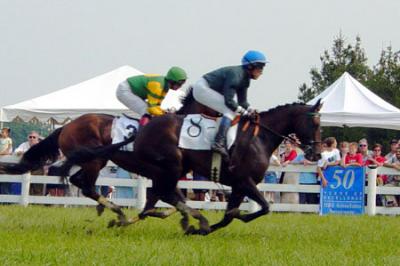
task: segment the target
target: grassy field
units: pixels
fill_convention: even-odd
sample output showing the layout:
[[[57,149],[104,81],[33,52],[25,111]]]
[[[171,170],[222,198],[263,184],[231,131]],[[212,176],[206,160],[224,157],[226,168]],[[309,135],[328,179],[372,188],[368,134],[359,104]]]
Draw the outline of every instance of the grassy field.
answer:
[[[322,217],[312,214],[272,214],[247,224],[236,220],[228,227],[208,236],[184,236],[179,225],[180,216],[176,214],[165,220],[150,218],[130,227],[107,229],[107,222],[114,217],[108,210],[102,217],[97,217],[94,208],[68,208],[31,206],[27,208],[2,204],[0,208],[0,265],[218,265],[400,265],[400,217],[385,217],[381,216],[371,217],[332,216]],[[217,222],[222,216],[222,212],[204,212],[211,222]],[[135,211],[128,211],[128,215],[134,215]]]

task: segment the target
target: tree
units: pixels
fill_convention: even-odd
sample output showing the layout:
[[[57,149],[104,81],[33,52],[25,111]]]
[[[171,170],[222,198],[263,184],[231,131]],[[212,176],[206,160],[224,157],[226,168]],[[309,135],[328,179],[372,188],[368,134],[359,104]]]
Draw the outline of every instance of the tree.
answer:
[[[395,106],[400,106],[400,51],[394,52],[393,53],[391,45],[386,50],[381,51],[381,56],[378,63],[374,67],[373,71],[373,75],[367,82],[368,87],[375,93],[388,102]]]
[[[400,106],[400,52],[393,52],[391,47],[389,47],[381,53],[380,61],[371,69],[367,64],[367,58],[364,51],[361,46],[361,39],[357,36],[355,45],[345,44],[345,40],[341,34],[334,41],[331,53],[326,50],[320,58],[321,62],[321,71],[316,68],[312,68],[310,72],[311,76],[311,86],[307,86],[304,82],[299,88],[299,100],[306,102],[310,100],[319,94],[337,79],[346,71],[359,81],[385,100],[396,106]],[[323,137],[334,136],[339,140],[355,141],[365,136],[371,143],[380,143],[386,145],[392,138],[396,137],[397,132],[392,130],[377,129],[369,128],[349,128],[327,127],[323,129]]]
[[[332,55],[326,49],[320,58],[322,66],[320,72],[316,67],[312,68],[310,72],[312,81],[310,87],[303,83],[299,88],[299,100],[306,102],[310,100],[319,94],[337,79],[346,71],[362,83],[366,81],[372,72],[366,63],[368,61],[364,51],[361,47],[361,38],[357,36],[355,45],[353,47],[351,44],[345,45],[345,41],[344,36],[340,35],[334,40],[334,44],[332,48]]]
[[[376,94],[378,95],[386,101],[397,107],[400,107],[400,51],[393,52],[392,47],[390,45],[387,49],[382,51],[379,61],[373,68],[373,74],[367,82],[367,86]],[[389,141],[394,138],[399,138],[398,132],[393,130],[384,130],[371,128],[367,130],[366,134],[369,139],[375,140],[375,142],[381,143],[387,146]]]

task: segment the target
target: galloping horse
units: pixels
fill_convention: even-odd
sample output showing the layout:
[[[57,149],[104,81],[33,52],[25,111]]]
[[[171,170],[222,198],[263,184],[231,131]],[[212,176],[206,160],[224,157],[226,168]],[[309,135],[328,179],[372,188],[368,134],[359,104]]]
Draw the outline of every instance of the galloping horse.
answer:
[[[234,144],[230,151],[230,162],[222,162],[220,179],[221,183],[232,187],[232,193],[229,199],[226,212],[222,220],[210,227],[207,220],[199,211],[186,206],[184,198],[177,187],[178,180],[191,170],[209,178],[212,153],[211,151],[198,151],[179,148],[178,141],[184,116],[169,114],[155,118],[141,130],[137,134],[134,145],[134,152],[130,156],[129,162],[135,172],[153,180],[153,188],[148,194],[146,205],[138,217],[127,222],[132,223],[150,216],[165,218],[173,212],[156,212],[154,208],[157,201],[161,200],[174,206],[183,216],[181,223],[183,230],[188,234],[207,234],[227,225],[235,218],[248,222],[269,212],[269,206],[265,199],[256,186],[262,179],[268,167],[271,154],[276,149],[283,139],[291,133],[295,133],[300,140],[306,157],[311,160],[317,160],[320,156],[320,120],[318,112],[322,105],[319,100],[314,106],[310,106],[297,103],[280,106],[265,112],[261,112],[257,120],[243,118],[239,121],[238,135]],[[111,159],[115,162],[115,154],[120,154],[119,147],[130,141],[126,141],[122,143],[88,149],[80,149],[70,155],[64,170],[68,170],[75,163],[81,164],[94,159],[99,160]],[[257,202],[262,208],[256,212],[248,214],[241,214],[238,208],[245,196]],[[199,220],[200,228],[196,229],[189,225],[189,215]]]
[[[13,174],[21,174],[39,169],[47,163],[57,160],[60,149],[67,159],[71,153],[78,148],[87,147],[97,147],[111,144],[111,129],[114,116],[103,114],[86,114],[79,117],[61,128],[55,130],[46,138],[31,148],[26,152],[18,163],[0,163],[0,173]],[[112,157],[106,159],[98,158],[94,160],[80,164],[81,169],[76,173],[70,177],[70,182],[82,190],[83,195],[92,199],[98,202],[97,211],[100,216],[104,212],[104,207],[108,207],[113,211],[118,214],[119,219],[123,221],[125,216],[119,206],[114,204],[96,192],[95,185],[99,172],[106,164],[109,159],[126,170],[133,173],[139,172],[147,174],[145,168],[147,164],[137,164],[131,161],[131,152],[125,152],[121,151],[114,153]],[[193,101],[192,95],[190,90],[189,96],[182,100],[183,106],[178,112],[182,114],[191,114],[206,111],[205,107]],[[133,142],[134,136],[128,140]],[[208,114],[213,115],[213,113]]]
[[[0,173],[19,174],[39,169],[49,162],[54,162],[58,158],[60,150],[67,158],[71,152],[79,147],[96,147],[111,144],[111,128],[114,116],[102,114],[87,114],[79,117],[61,128],[55,130],[50,135],[40,142],[29,149],[22,157],[18,163],[0,163]],[[98,202],[97,210],[99,215],[103,212],[105,205],[115,212],[122,220],[124,215],[118,206],[110,202],[105,198],[97,193],[95,189],[95,185],[99,172],[106,164],[107,160],[98,159],[81,165],[81,169],[76,173],[70,177],[71,183],[80,188],[85,196],[90,198]]]

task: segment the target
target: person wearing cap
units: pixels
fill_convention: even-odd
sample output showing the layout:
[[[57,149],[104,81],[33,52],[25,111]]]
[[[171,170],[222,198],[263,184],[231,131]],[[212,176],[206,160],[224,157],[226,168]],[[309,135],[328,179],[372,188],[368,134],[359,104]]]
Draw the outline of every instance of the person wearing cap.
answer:
[[[397,139],[392,139],[390,142],[390,152],[387,154],[385,156],[386,161],[390,161],[392,158],[396,157],[396,153],[398,146],[399,148],[398,141]]]
[[[265,55],[258,51],[250,50],[242,58],[241,65],[223,67],[206,74],[198,81],[193,86],[193,95],[196,101],[224,115],[221,120],[217,134],[211,148],[212,150],[221,154],[226,160],[229,156],[226,146],[226,135],[233,119],[238,114],[244,116],[256,111],[247,101],[247,92],[251,79],[256,80],[262,75],[264,67],[267,62]],[[236,95],[237,101],[235,99]]]
[[[148,122],[152,116],[159,116],[165,113],[161,108],[161,104],[169,89],[178,90],[185,82],[187,78],[187,74],[182,68],[174,66],[167,72],[166,76],[155,74],[149,74],[134,76],[128,78],[119,84],[116,93],[118,100],[130,109],[141,116],[139,124],[143,126],[148,123]]]

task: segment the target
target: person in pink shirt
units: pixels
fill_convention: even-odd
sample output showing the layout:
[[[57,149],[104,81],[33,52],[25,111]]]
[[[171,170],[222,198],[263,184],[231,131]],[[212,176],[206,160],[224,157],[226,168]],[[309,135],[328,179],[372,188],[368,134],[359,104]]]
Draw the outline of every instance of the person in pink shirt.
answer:
[[[291,141],[287,139],[284,142],[285,147],[284,152],[280,155],[281,159],[281,164],[282,166],[286,166],[293,160],[297,157],[297,153]]]
[[[362,166],[363,162],[362,155],[359,153],[357,153],[358,145],[356,142],[351,142],[349,145],[349,152],[345,157],[345,163],[344,165],[345,167],[350,166]]]
[[[378,167],[383,166],[386,160],[384,156],[381,155],[382,149],[382,145],[380,144],[374,144],[373,148],[373,152],[372,156],[369,156],[365,164],[366,166],[371,165],[377,165]],[[377,181],[378,185],[381,185],[385,184],[387,180],[387,176],[385,175],[378,175]]]

